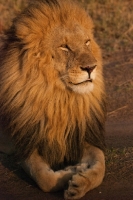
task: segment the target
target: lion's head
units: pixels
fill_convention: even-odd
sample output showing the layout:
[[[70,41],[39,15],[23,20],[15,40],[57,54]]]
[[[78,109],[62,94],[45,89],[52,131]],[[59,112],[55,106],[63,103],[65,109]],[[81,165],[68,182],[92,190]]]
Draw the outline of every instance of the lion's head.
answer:
[[[6,129],[10,132],[16,147],[17,154],[26,157],[37,147],[41,154],[52,162],[62,162],[65,156],[67,160],[76,160],[82,152],[82,146],[85,140],[93,144],[102,148],[103,142],[102,137],[104,118],[104,87],[102,73],[101,52],[93,37],[93,25],[92,21],[84,9],[80,6],[68,0],[53,0],[49,1],[39,0],[33,3],[18,17],[14,21],[12,26],[7,34],[7,38],[3,47],[2,51],[0,74],[0,88],[1,92],[0,97],[0,108],[3,124],[6,123]],[[48,158],[48,151],[58,155],[57,157]],[[73,152],[73,148],[78,149]],[[47,153],[44,149],[47,148]]]
[[[60,85],[63,83],[63,86],[67,89],[77,93],[82,94],[88,93],[93,90],[96,75],[98,68],[97,70],[98,60],[97,55],[94,55],[94,52],[93,52],[96,47],[96,45],[93,40],[91,32],[87,34],[87,29],[83,29],[82,25],[75,22],[72,27],[72,22],[70,22],[70,24],[63,28],[62,27],[58,27],[58,28],[54,30],[54,37],[56,36],[56,40],[57,41],[50,45],[52,46],[52,50],[51,48],[54,69],[57,70],[58,76],[61,82]],[[89,29],[91,25],[92,25],[90,20],[90,22]],[[53,39],[52,41],[54,41],[54,38]]]

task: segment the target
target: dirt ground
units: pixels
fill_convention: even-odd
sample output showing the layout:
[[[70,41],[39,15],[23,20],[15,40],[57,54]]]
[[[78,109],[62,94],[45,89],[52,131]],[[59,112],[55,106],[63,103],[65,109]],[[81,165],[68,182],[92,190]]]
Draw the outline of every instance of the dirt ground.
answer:
[[[106,83],[106,87],[108,99],[108,113],[106,125],[106,141],[107,145],[106,160],[106,174],[103,183],[97,188],[91,191],[84,196],[81,200],[133,200],[133,50],[129,50],[131,51],[115,53],[111,56],[107,56],[104,60],[104,74]],[[0,153],[0,200],[63,200],[63,192],[53,193],[51,194],[47,193],[43,193],[37,186],[25,173],[18,164],[14,162],[13,158]]]

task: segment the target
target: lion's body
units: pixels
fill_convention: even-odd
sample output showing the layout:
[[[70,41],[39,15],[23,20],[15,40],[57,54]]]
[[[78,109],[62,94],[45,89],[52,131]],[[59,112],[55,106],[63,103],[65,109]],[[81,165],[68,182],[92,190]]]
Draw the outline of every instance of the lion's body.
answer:
[[[93,25],[91,20],[83,8],[74,3],[68,1],[54,0],[44,1],[46,0],[40,0],[32,4],[14,21],[13,25],[7,34],[1,51],[2,55],[0,58],[0,106],[2,134],[8,135],[14,145],[15,153],[20,160],[30,159],[36,150],[46,164],[54,169],[57,169],[76,164],[82,160],[84,153],[86,144],[94,146],[104,150],[104,140],[105,102],[104,86],[102,72],[102,62],[100,49],[94,40],[92,31]]]

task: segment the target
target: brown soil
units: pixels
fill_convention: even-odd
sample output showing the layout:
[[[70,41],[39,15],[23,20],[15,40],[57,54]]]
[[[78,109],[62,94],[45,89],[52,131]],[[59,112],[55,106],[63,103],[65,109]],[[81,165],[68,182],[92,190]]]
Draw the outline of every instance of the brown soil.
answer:
[[[87,195],[81,199],[84,200],[133,200],[133,50],[127,52],[120,52],[113,55],[107,57],[105,62],[104,73],[107,87],[108,101],[108,113],[106,127],[106,141],[107,145],[106,162],[106,175],[104,180],[102,184],[97,188],[93,190],[86,194]],[[15,163],[12,157],[5,155],[1,153],[0,156],[0,200],[42,200],[63,200],[63,192],[55,193],[52,194],[48,193],[43,193],[38,187],[25,173],[17,163]]]

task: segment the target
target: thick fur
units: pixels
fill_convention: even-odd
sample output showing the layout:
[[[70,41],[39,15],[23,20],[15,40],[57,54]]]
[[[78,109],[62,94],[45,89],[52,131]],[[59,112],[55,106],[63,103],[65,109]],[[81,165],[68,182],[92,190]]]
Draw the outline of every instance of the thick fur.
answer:
[[[84,9],[75,3],[65,0],[37,0],[32,4],[21,14],[15,19],[11,28],[6,34],[1,50],[0,63],[0,109],[2,133],[11,138],[15,151],[16,157],[21,160],[29,159],[36,149],[38,153],[49,166],[54,169],[58,169],[70,165],[78,163],[83,156],[85,142],[102,150],[105,148],[104,139],[104,126],[106,110],[105,107],[105,97],[102,70],[102,63],[101,52],[93,37],[93,25],[92,21]],[[97,67],[91,74],[91,81],[86,80],[87,75],[86,68],[96,62]]]

